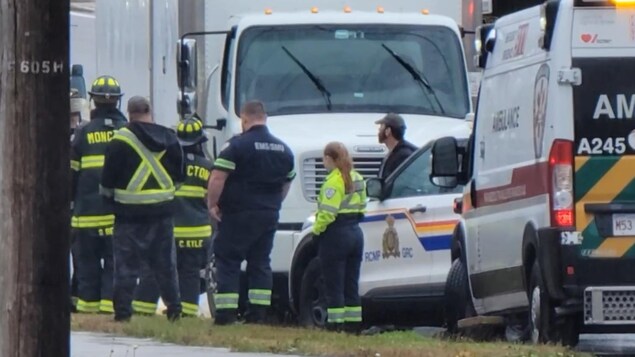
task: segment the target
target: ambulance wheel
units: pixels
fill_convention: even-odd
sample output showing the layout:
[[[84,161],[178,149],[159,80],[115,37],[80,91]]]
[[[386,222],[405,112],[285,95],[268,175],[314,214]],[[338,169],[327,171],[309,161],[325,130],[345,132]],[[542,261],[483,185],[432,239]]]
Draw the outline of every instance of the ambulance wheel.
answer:
[[[467,270],[460,258],[453,261],[446,280],[445,291],[445,316],[447,331],[450,335],[455,335],[459,332],[458,327],[458,321],[468,317],[476,316],[476,314],[471,297],[469,286]]]
[[[321,271],[319,259],[316,257],[311,260],[302,276],[299,300],[299,322],[302,327],[316,327],[321,328],[325,327],[327,319],[327,309],[325,295],[324,280]]]
[[[555,335],[555,310],[551,300],[548,295],[543,282],[538,262],[535,262],[531,270],[530,287],[528,294],[529,302],[529,333],[530,341],[535,344],[542,343],[553,343],[558,341]]]

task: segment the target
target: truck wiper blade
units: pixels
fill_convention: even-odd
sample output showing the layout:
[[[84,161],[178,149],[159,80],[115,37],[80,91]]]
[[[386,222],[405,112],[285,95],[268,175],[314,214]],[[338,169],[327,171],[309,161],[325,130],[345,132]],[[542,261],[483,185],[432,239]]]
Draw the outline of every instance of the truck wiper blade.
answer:
[[[330,112],[332,106],[330,96],[331,98],[331,93],[326,89],[320,79],[318,78],[301,63],[285,46],[281,46],[282,50],[296,63],[309,78],[314,84],[324,97],[327,105],[327,108]]]
[[[437,105],[442,114],[446,114],[446,113],[432,86],[429,83],[426,77],[415,68],[398,54],[386,45],[382,43],[382,47],[403,67],[408,71],[419,84],[424,86],[434,98]],[[426,94],[426,97],[431,104],[430,100]]]

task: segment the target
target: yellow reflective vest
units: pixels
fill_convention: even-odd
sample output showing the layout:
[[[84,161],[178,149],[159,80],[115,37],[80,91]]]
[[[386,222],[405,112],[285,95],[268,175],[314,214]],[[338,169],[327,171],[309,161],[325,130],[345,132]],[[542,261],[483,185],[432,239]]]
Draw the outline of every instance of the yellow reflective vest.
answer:
[[[346,193],[344,181],[341,173],[338,169],[334,169],[327,177],[321,188],[318,198],[318,208],[315,223],[312,230],[314,235],[318,235],[324,232],[331,223],[337,218],[338,214],[356,214],[354,213],[364,214],[366,210],[366,188],[364,178],[354,170],[350,171],[354,189],[352,193]]]

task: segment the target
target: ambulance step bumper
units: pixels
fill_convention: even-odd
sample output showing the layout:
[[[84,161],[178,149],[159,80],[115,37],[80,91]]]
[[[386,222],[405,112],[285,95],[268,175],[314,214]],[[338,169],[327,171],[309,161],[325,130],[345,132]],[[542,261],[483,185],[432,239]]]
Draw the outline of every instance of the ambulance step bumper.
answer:
[[[635,325],[635,286],[603,286],[601,287],[587,287],[584,292],[584,321],[585,325]]]

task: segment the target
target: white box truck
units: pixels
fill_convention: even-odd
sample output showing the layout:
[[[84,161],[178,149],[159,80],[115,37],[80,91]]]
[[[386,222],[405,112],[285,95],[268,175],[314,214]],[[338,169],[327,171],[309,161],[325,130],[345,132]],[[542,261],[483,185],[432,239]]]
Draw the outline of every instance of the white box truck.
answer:
[[[322,150],[326,143],[333,140],[345,142],[353,156],[356,170],[368,178],[376,176],[387,149],[377,142],[377,126],[373,123],[388,112],[400,113],[408,124],[407,139],[421,146],[440,136],[463,132],[466,127],[464,120],[471,111],[470,88],[460,25],[466,17],[473,19],[476,0],[430,0],[423,4],[412,0],[394,0],[381,6],[361,0],[344,1],[334,0],[257,2],[240,0],[230,2],[212,1],[137,0],[127,1],[97,0],[98,73],[117,77],[127,97],[144,94],[152,99],[158,123],[168,126],[176,125],[178,114],[174,99],[179,90],[176,82],[182,82],[189,105],[177,105],[185,112],[195,112],[208,124],[210,140],[207,153],[214,157],[227,140],[241,132],[238,110],[245,101],[255,99],[263,101],[268,112],[268,124],[273,133],[289,144],[295,155],[298,175],[283,206],[271,258],[274,275],[273,309],[281,313],[288,308],[288,273],[298,236],[306,219],[315,209],[318,189],[326,174],[321,162]],[[205,31],[216,31],[208,36],[188,36],[181,46],[174,46],[178,39],[178,12],[192,5],[204,14]],[[204,45],[204,56],[197,56],[197,42]],[[183,54],[178,71],[174,59]],[[197,59],[204,58],[204,65],[197,66]]]

